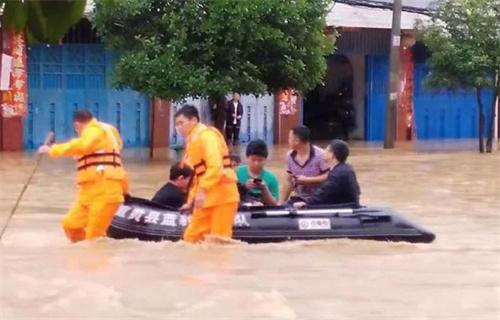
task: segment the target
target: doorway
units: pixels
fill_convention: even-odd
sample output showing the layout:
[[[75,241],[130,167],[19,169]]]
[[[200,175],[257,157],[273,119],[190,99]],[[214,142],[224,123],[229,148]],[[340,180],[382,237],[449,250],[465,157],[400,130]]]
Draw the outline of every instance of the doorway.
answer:
[[[327,58],[327,71],[324,84],[320,85],[306,95],[303,108],[304,124],[311,129],[311,138],[314,140],[330,140],[336,138],[349,140],[350,133],[356,126],[356,118],[353,100],[353,68],[349,59],[344,55],[332,55]]]

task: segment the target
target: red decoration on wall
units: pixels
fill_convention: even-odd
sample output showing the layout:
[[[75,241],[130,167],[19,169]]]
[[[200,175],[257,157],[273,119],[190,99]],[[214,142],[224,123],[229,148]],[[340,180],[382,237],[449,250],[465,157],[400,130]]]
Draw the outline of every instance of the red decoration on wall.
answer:
[[[294,89],[284,89],[279,92],[278,100],[279,114],[282,115],[293,115],[297,113],[299,106],[299,93]]]
[[[16,33],[12,31],[7,32],[10,50],[9,54],[12,56],[12,69],[10,81],[10,89],[2,92],[2,100],[1,107],[4,117],[25,116],[27,112],[27,102],[28,98],[27,93],[27,80],[26,45],[25,38],[23,33]]]
[[[397,140],[401,141],[408,140],[412,140],[415,136],[413,112],[413,90],[414,64],[412,54],[409,47],[402,47],[400,53],[400,76],[399,95],[397,113]]]

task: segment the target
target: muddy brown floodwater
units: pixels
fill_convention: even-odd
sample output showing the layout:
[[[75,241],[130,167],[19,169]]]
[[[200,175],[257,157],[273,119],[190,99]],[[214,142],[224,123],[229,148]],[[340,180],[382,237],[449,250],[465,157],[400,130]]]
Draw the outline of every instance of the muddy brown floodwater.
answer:
[[[414,152],[409,147],[388,151],[375,147],[358,144],[353,147],[350,161],[356,169],[362,189],[362,202],[367,205],[391,207],[434,232],[438,236],[433,244],[414,244],[345,240],[337,240],[254,245],[241,244],[232,246],[190,245],[181,242],[146,243],[133,240],[120,241],[107,239],[73,245],[68,243],[60,229],[60,220],[74,198],[74,171],[72,162],[43,160],[0,244],[0,319],[348,319],[500,319],[500,152],[482,156],[473,151],[455,152]],[[4,223],[34,164],[33,154],[0,154],[0,226]],[[126,158],[126,166],[131,176],[133,195],[150,197],[167,177],[168,161],[147,161],[143,151],[129,151]],[[283,178],[284,148],[273,147],[269,167]]]

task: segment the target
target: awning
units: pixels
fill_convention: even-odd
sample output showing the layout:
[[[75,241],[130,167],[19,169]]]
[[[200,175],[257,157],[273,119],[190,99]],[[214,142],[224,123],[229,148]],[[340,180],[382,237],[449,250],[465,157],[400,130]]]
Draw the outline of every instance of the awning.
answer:
[[[392,24],[392,10],[366,7],[362,6],[355,6],[339,3],[335,3],[326,18],[326,22],[327,26],[342,27],[372,28],[385,29],[390,29]],[[403,11],[401,18],[401,30],[409,30],[414,29],[415,24],[419,19],[425,24],[430,22],[430,17],[426,15]],[[87,0],[85,11],[85,15],[92,16],[95,5],[93,0]],[[425,2],[426,0],[417,0]]]
[[[326,26],[341,27],[370,28],[381,29],[391,29],[392,23],[392,10],[366,7],[360,6],[353,6],[340,3],[335,3],[332,7],[326,18]],[[424,25],[430,23],[431,19],[429,16],[421,14],[403,11],[401,18],[401,30],[410,30],[414,28],[417,21],[421,21]]]

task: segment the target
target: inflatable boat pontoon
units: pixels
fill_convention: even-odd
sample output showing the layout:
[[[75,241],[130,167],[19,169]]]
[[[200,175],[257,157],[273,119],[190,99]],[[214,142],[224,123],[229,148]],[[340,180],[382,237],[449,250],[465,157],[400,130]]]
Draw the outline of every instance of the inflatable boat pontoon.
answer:
[[[235,217],[233,238],[250,243],[277,242],[295,240],[310,240],[343,238],[388,241],[401,241],[417,243],[430,243],[435,239],[435,235],[427,230],[410,221],[401,215],[389,209],[367,207],[356,209],[346,206],[315,206],[302,209],[296,209],[285,207],[241,207]],[[131,238],[148,241],[178,240],[182,237],[183,231],[189,222],[189,216],[150,201],[138,198],[129,198],[118,210],[108,230],[108,236],[117,239]]]

